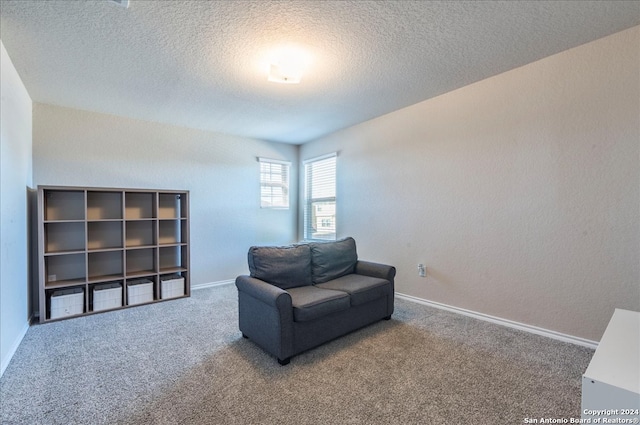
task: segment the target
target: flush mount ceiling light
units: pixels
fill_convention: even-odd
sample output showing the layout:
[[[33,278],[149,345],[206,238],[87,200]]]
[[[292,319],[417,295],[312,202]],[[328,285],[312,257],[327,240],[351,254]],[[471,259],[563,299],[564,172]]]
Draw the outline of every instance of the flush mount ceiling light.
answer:
[[[302,75],[301,71],[298,67],[285,64],[278,63],[278,64],[270,64],[270,70],[268,74],[268,81],[272,82],[288,84],[296,84],[300,83]]]
[[[287,47],[274,52],[270,61],[268,76],[268,81],[272,82],[288,84],[296,84],[300,83],[303,74],[309,62],[309,57],[307,53],[300,48]]]

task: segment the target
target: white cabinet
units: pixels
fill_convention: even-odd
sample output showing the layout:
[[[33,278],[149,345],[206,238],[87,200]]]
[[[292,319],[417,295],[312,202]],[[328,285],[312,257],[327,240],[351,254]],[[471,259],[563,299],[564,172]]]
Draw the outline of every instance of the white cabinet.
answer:
[[[609,323],[594,355],[582,379],[582,419],[591,420],[584,423],[638,423],[635,419],[640,420],[640,312],[616,309]]]

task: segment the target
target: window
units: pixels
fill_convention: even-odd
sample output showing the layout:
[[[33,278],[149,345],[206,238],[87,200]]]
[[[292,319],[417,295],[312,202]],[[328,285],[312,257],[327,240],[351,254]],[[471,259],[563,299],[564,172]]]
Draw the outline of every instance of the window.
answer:
[[[260,168],[260,184],[261,188],[260,192],[262,208],[289,208],[289,186],[290,162],[259,158]]]
[[[304,163],[305,173],[305,194],[304,217],[304,239],[309,240],[336,240],[336,153],[325,156],[309,160]]]

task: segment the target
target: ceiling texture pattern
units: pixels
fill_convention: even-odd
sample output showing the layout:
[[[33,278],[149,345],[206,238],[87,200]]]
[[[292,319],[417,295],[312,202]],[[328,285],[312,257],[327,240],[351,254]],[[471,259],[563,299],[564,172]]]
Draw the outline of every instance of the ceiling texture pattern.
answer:
[[[33,101],[271,141],[299,144],[436,96],[545,57],[640,24],[640,1],[263,1],[131,0],[129,8],[121,7],[108,0],[82,1],[0,0],[1,38]],[[312,59],[299,84],[279,84],[266,81],[269,52],[289,43],[305,49]]]

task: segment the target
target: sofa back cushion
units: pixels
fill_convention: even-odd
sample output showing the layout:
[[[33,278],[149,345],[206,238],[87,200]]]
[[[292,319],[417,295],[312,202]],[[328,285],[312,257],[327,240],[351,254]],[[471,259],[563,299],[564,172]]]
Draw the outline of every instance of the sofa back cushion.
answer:
[[[267,282],[284,289],[312,284],[311,277],[311,262],[310,247],[303,244],[301,245],[296,245],[277,247],[250,247],[248,255],[248,260],[250,276]]]
[[[354,272],[357,259],[356,244],[353,238],[349,237],[341,240],[329,242],[314,242],[309,244],[311,251],[311,262],[312,280],[314,284],[323,283]]]

